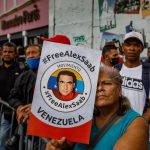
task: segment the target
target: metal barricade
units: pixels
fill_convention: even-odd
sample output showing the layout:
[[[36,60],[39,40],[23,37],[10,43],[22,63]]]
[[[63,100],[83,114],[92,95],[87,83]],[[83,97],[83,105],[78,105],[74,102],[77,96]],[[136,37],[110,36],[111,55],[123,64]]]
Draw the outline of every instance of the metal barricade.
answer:
[[[23,124],[21,124],[18,126],[18,130],[17,133],[19,136],[19,140],[17,144],[18,144],[18,150],[45,150],[46,143],[49,141],[45,138],[41,138],[32,136],[26,136],[25,129],[26,131],[26,126],[25,128]],[[3,101],[0,97],[0,122],[1,124],[1,120],[3,112],[3,108],[4,106],[8,108],[12,111],[11,121],[10,125],[11,125],[9,134],[9,138],[11,138],[13,135],[13,129],[14,125],[15,113],[16,112],[14,108],[10,106],[7,102]]]
[[[15,114],[15,109],[8,104],[8,103],[4,101],[0,98],[0,102],[1,106],[0,111],[0,123],[1,121],[1,120],[3,112],[3,108],[4,106],[8,108],[12,111],[11,122],[11,124],[9,136],[10,138],[12,135],[13,125]]]

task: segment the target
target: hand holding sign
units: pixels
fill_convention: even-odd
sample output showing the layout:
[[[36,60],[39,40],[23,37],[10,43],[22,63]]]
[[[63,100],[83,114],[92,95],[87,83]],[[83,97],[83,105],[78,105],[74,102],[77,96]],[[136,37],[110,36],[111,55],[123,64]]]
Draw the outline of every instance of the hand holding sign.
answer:
[[[31,111],[31,104],[26,104],[28,105],[20,106],[17,110],[17,118],[18,124],[19,124],[22,122],[20,121],[25,122],[29,119],[29,115]]]
[[[62,150],[68,150],[73,148],[74,143],[71,142],[65,139],[67,138],[63,137],[59,140],[51,139],[47,144],[46,146],[46,150],[53,150],[51,149],[55,150],[53,149]]]

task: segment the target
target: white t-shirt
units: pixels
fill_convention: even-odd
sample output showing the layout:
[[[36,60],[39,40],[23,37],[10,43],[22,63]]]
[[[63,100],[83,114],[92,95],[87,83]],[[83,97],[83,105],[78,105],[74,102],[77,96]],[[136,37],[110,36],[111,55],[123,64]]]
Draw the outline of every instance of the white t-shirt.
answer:
[[[145,106],[146,94],[142,81],[142,65],[132,68],[129,68],[127,67],[123,64],[122,68],[121,69],[120,73],[123,78],[123,82],[122,86],[123,94],[124,96],[128,97],[129,100],[131,104],[131,107],[136,111],[142,115],[143,114],[144,106]]]

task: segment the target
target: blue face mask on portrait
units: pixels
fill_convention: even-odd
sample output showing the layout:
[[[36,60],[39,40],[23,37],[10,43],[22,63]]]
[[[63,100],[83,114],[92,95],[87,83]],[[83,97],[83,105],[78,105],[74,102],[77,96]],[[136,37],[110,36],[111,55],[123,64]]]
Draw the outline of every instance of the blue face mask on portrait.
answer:
[[[30,58],[26,60],[26,62],[30,69],[37,70],[39,65],[40,59],[41,58]]]

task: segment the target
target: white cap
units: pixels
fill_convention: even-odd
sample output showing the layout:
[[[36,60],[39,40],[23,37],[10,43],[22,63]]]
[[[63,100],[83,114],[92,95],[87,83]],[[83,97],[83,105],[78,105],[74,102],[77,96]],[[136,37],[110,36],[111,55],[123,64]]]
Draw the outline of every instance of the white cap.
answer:
[[[125,33],[124,41],[123,39],[124,43],[127,39],[134,38],[138,39],[143,45],[144,47],[144,42],[142,34],[141,34],[138,32],[133,31],[131,32],[130,32],[126,34]]]

